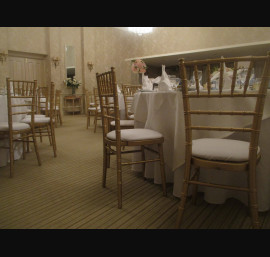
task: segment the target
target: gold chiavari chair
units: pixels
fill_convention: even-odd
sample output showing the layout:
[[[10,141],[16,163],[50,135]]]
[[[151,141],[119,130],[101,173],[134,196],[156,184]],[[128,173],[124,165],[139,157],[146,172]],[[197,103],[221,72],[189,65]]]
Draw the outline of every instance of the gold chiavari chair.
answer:
[[[47,89],[43,88],[42,91],[42,95],[39,90],[39,94],[38,98],[46,98],[44,106],[44,101],[42,101],[43,105],[39,103],[37,107],[41,109],[37,112],[40,113],[45,113],[45,117],[40,116],[34,117],[34,121],[35,131],[37,133],[39,133],[40,137],[44,136],[48,136],[50,143],[51,146],[52,144],[54,156],[55,158],[57,156],[56,151],[55,128],[54,130],[55,117],[54,119],[54,99],[55,93],[54,88],[54,84],[52,81],[50,85],[50,91],[47,87]],[[27,124],[31,122],[28,115],[25,118],[20,121],[23,123],[27,123]],[[50,108],[51,105],[53,108]]]
[[[1,137],[9,139],[9,146],[4,148],[9,148],[10,168],[10,177],[14,177],[14,142],[23,142],[23,157],[25,160],[25,142],[33,142],[37,159],[40,166],[41,162],[40,158],[37,144],[34,129],[34,120],[36,93],[37,85],[37,81],[27,81],[11,80],[7,77],[7,98],[8,118],[8,122],[0,122],[0,133]],[[20,120],[27,115],[30,117],[29,123],[27,124],[21,123]]]
[[[176,228],[180,227],[182,221],[184,209],[190,184],[194,185],[194,197],[196,197],[197,185],[233,190],[239,190],[248,193],[248,200],[253,228],[259,228],[259,226],[256,180],[256,166],[261,156],[260,149],[258,145],[261,124],[265,98],[269,81],[270,71],[270,54],[265,56],[223,58],[194,61],[187,61],[180,59],[179,63],[180,71],[180,75],[183,85],[182,93],[183,97],[186,137],[185,170],[181,197],[176,224]],[[200,172],[200,168],[210,169],[213,173],[218,175],[219,170],[228,171],[236,175],[238,172],[245,172],[247,176],[246,186],[229,185],[229,183],[219,184],[211,182],[202,181],[199,176]],[[243,132],[250,134],[248,141],[235,140],[217,137],[193,139],[192,134],[195,130],[211,131],[212,135],[221,131],[232,132]],[[236,126],[228,122],[225,126],[220,124],[214,124],[219,119],[220,114],[223,121],[227,116],[229,121],[233,122],[233,118],[237,118],[237,122],[242,118],[250,117],[250,122],[251,126]],[[244,86],[237,88],[236,83],[237,74],[240,64],[244,62],[248,64],[247,74],[245,79]],[[211,89],[211,80],[210,71],[214,65],[218,65],[220,74],[219,77],[219,85],[217,90]],[[258,90],[249,90],[249,83],[252,71],[259,73],[261,69],[255,67],[264,67],[260,75],[255,73],[256,77],[261,77],[261,82]],[[248,107],[248,111],[246,105],[241,102],[237,107],[225,110],[221,102],[245,101],[254,99],[254,108]],[[196,92],[188,91],[187,71],[194,70],[196,85]],[[208,104],[213,100],[218,99],[218,103],[215,110],[202,110],[197,107],[203,98]],[[204,70],[206,85],[207,83],[207,92],[199,91],[198,69]],[[226,66],[232,65],[232,78],[230,83],[226,85],[223,80]],[[200,125],[194,116],[205,117],[215,117],[210,124],[202,124],[205,118],[200,118]],[[191,169],[192,165],[195,169],[192,173]]]
[[[118,208],[122,208],[122,166],[135,164],[136,163],[144,164],[148,162],[160,162],[160,168],[162,181],[163,195],[166,196],[166,182],[164,166],[163,147],[164,137],[159,132],[148,129],[120,129],[120,117],[117,88],[115,71],[112,66],[111,71],[100,74],[96,74],[102,116],[103,130],[103,179],[102,184],[104,188],[106,185],[106,177],[109,155],[116,155],[117,173],[118,204]],[[141,152],[142,154],[143,160],[136,162],[128,162],[122,160],[122,154],[128,153],[132,153],[134,152]],[[155,159],[147,160],[144,159],[144,150],[154,151],[159,156]],[[131,146],[141,146],[141,150],[134,150],[134,149],[123,151],[122,148]],[[111,131],[110,126],[111,120],[115,121],[115,130]],[[151,145],[157,145],[158,151],[148,147]],[[111,99],[113,99],[113,103],[112,105]]]
[[[134,114],[130,111],[133,102],[134,94],[140,90],[141,88],[142,90],[142,85],[132,85],[122,84],[122,90],[124,99],[125,107],[125,112],[126,118],[127,120],[132,119],[134,119]]]

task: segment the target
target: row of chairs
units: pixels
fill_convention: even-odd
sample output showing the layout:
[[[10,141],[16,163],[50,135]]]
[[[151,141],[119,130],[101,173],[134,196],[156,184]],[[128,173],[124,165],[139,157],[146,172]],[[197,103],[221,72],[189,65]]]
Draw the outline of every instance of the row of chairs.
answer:
[[[190,185],[194,185],[193,196],[196,200],[197,189],[198,185],[226,189],[242,191],[248,193],[248,201],[253,228],[260,228],[260,224],[258,214],[258,208],[256,174],[256,166],[261,157],[260,150],[258,144],[265,98],[270,78],[270,53],[266,56],[250,57],[218,58],[218,59],[194,61],[187,62],[183,59],[179,60],[180,76],[183,83],[182,87],[183,107],[185,119],[185,136],[186,140],[185,149],[185,168],[181,198],[178,212],[176,220],[176,228],[180,228],[183,219],[183,215]],[[163,191],[163,195],[166,196],[166,178],[164,168],[163,146],[164,138],[162,134],[157,131],[146,129],[121,129],[115,69],[112,67],[110,71],[100,74],[96,74],[103,126],[103,175],[102,186],[106,187],[106,175],[111,155],[116,155],[118,200],[118,208],[122,208],[122,167],[128,165],[139,163],[144,164],[148,162],[159,162],[161,174]],[[248,98],[255,98],[254,110],[245,110],[246,106],[241,104],[242,111],[236,110],[224,110],[220,111],[212,110],[204,110],[192,109],[191,101],[199,104],[201,99],[208,101],[212,99],[235,99]],[[226,128],[218,124],[215,126],[209,126],[193,125],[191,116],[195,115],[228,115],[233,117],[250,116],[252,119],[250,128],[244,127],[232,127],[228,124]],[[247,176],[247,186],[240,186],[224,184],[217,184],[200,180],[200,168],[204,168],[211,169],[215,174],[221,170],[235,173],[244,172]],[[250,133],[249,141],[234,140],[219,138],[206,138],[193,140],[192,134],[193,130],[243,132]],[[244,87],[240,90],[235,88],[236,76],[239,64],[243,62],[249,62],[248,72],[245,80]],[[257,91],[248,92],[248,88],[252,70],[261,67],[262,71],[260,75],[261,82]],[[211,85],[211,67],[218,64],[220,68],[220,78],[218,90],[212,92]],[[224,84],[223,80],[225,64],[233,64],[233,75],[230,89],[223,90]],[[201,92],[199,86],[198,71],[198,67],[202,68],[202,66],[206,67],[206,72],[207,92]],[[122,154],[136,152],[138,151],[142,152],[142,160],[138,162],[128,162],[122,158]],[[193,70],[195,75],[196,87],[196,91],[190,92],[188,88],[188,81],[187,70]],[[157,159],[145,160],[144,150],[155,151],[158,155]],[[123,147],[140,146],[141,150],[123,150]],[[239,148],[241,159],[234,159],[238,156],[231,156],[235,151]],[[115,100],[113,106],[108,104],[107,97],[111,97]],[[110,123],[112,119],[115,123],[115,129],[111,130]],[[150,147],[157,144],[157,148]],[[195,172],[191,171],[194,166]]]
[[[132,111],[131,110],[131,106],[133,101],[134,95],[138,90],[142,89],[142,85],[136,85],[122,84],[121,91],[121,92],[123,96],[125,108],[125,120],[127,121],[120,121],[121,123],[121,127],[134,127],[134,122],[131,121],[134,120],[134,115]],[[101,120],[101,113],[100,102],[98,92],[98,88],[94,88],[93,90],[93,94],[92,94],[87,90],[85,90],[85,95],[87,111],[86,110],[87,122],[87,129],[89,128],[90,124],[90,117],[94,115],[94,133],[96,132],[97,124],[98,120]]]
[[[53,154],[56,158],[56,147],[55,132],[54,128],[56,123],[56,118],[59,119],[60,124],[62,123],[62,119],[60,111],[60,90],[55,90],[55,86],[53,82],[51,82],[50,87],[37,87],[37,81],[28,81],[12,80],[8,78],[6,79],[7,86],[7,96],[8,122],[0,122],[0,133],[1,139],[9,139],[9,145],[2,147],[9,149],[10,173],[10,177],[14,177],[14,142],[21,142],[23,145],[23,160],[26,156],[26,148],[29,153],[29,143],[33,142],[38,165],[41,165],[41,161],[38,148],[37,137],[39,136],[41,141],[43,136],[48,136],[50,144],[53,148]]]

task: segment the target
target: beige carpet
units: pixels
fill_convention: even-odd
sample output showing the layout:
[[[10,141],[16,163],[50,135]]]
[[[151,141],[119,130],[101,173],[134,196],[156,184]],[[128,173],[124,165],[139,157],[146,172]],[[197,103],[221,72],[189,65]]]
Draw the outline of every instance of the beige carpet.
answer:
[[[123,208],[119,211],[117,204],[115,158],[112,158],[112,167],[108,170],[107,187],[103,189],[101,185],[102,171],[102,129],[99,125],[96,133],[93,133],[93,120],[91,120],[91,127],[86,130],[86,117],[82,115],[68,115],[63,117],[63,126],[56,128],[57,158],[53,158],[53,151],[46,138],[39,145],[42,166],[38,166],[34,152],[28,153],[25,160],[19,160],[15,162],[15,178],[9,179],[9,166],[0,168],[0,229],[7,229],[148,229],[170,229],[174,227],[179,200],[172,195],[172,186],[168,184],[168,197],[162,197],[161,185],[155,185],[152,181],[146,180],[139,174],[132,172],[129,167],[125,167],[123,174]],[[250,228],[250,219],[247,215],[247,208],[238,201],[230,198],[224,205],[215,205],[207,204],[200,195],[196,207],[188,202],[183,224],[183,228],[197,229],[202,228]],[[266,212],[259,215],[264,228],[270,228],[270,214]]]

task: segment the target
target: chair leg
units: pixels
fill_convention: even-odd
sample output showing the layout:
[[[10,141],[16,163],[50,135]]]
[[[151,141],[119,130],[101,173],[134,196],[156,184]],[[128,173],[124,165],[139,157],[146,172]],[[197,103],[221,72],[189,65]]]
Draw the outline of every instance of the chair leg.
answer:
[[[103,171],[102,182],[102,186],[105,187],[106,187],[106,183],[107,167],[107,151],[105,143],[103,146]]]
[[[193,187],[192,198],[192,204],[194,204],[195,205],[197,200],[197,196],[198,186],[199,185],[195,184],[191,187]],[[194,180],[198,181],[200,173],[200,167],[196,167],[195,170],[196,174],[195,172]]]
[[[122,173],[121,160],[119,161],[118,159],[117,164],[117,181],[118,197],[118,208],[121,209],[122,207]]]
[[[186,161],[185,171],[183,185],[181,196],[180,204],[178,208],[178,211],[176,223],[176,229],[179,229],[182,221],[183,215],[184,210],[187,198],[189,183],[188,183],[190,175],[190,169],[191,167],[190,160]]]
[[[11,179],[14,175],[14,152],[13,145],[13,141],[12,136],[14,135],[9,135],[9,151],[10,159],[9,157],[10,161],[10,177]]]
[[[35,132],[33,127],[32,129],[32,137],[34,145],[36,156],[38,161],[38,165],[41,166],[41,162],[40,158],[37,144]],[[28,141],[29,143],[29,140]]]
[[[50,124],[51,135],[52,141],[53,150],[54,154],[54,157],[57,157],[56,150],[56,145],[55,134],[54,125],[52,121]]]
[[[253,167],[250,164],[248,180],[249,186],[249,205],[252,222],[252,225],[254,229],[258,229],[260,228],[260,224],[258,214],[257,192],[256,185],[256,176],[255,174],[256,164],[254,164]]]
[[[141,149],[141,158],[144,162],[145,160],[145,156],[144,147],[142,144]],[[143,175],[144,179],[145,177],[145,163],[142,163]]]
[[[62,126],[62,120],[61,111],[59,109],[58,114],[59,119],[60,123],[60,126]]]
[[[90,117],[88,113],[87,115],[87,124],[86,128],[88,129],[88,128],[90,124]]]
[[[40,142],[42,142],[42,134],[40,126],[39,129]]]
[[[47,130],[50,144],[50,145],[54,144],[52,142],[52,133],[51,129],[52,131],[50,124],[47,124]]]
[[[166,182],[166,178],[164,164],[163,146],[162,144],[158,144],[159,153],[160,163],[161,177],[162,181],[163,195],[163,196],[167,196]]]
[[[57,128],[57,124],[59,120],[58,114],[56,110],[54,114],[55,124],[56,129]]]

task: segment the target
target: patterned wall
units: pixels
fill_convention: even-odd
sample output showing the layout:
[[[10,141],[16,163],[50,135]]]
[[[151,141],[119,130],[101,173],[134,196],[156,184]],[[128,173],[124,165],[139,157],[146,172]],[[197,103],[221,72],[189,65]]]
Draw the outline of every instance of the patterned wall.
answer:
[[[130,67],[130,63],[125,61],[125,59],[140,56],[162,54],[229,45],[270,40],[270,28],[264,27],[239,27],[225,27],[221,28],[217,27],[161,27],[155,28],[153,33],[148,35],[138,36],[127,31],[111,27],[37,27],[30,28],[16,27],[2,27],[0,30],[0,51],[6,51],[10,50],[15,51],[41,54],[46,55],[47,65],[47,84],[52,80],[56,83],[56,88],[62,89],[63,93],[69,93],[70,90],[66,88],[63,82],[65,78],[65,66],[64,45],[74,45],[76,54],[76,77],[83,82],[83,86],[76,93],[83,93],[83,88],[90,89],[96,86],[95,73],[107,70],[113,65],[116,69],[118,83],[136,83],[138,80],[138,75],[131,72]],[[0,63],[0,87],[4,87],[5,79],[8,74],[8,62]],[[60,66],[55,68],[49,59],[57,55],[61,59]],[[94,63],[94,69],[90,72],[87,67],[88,60]]]

